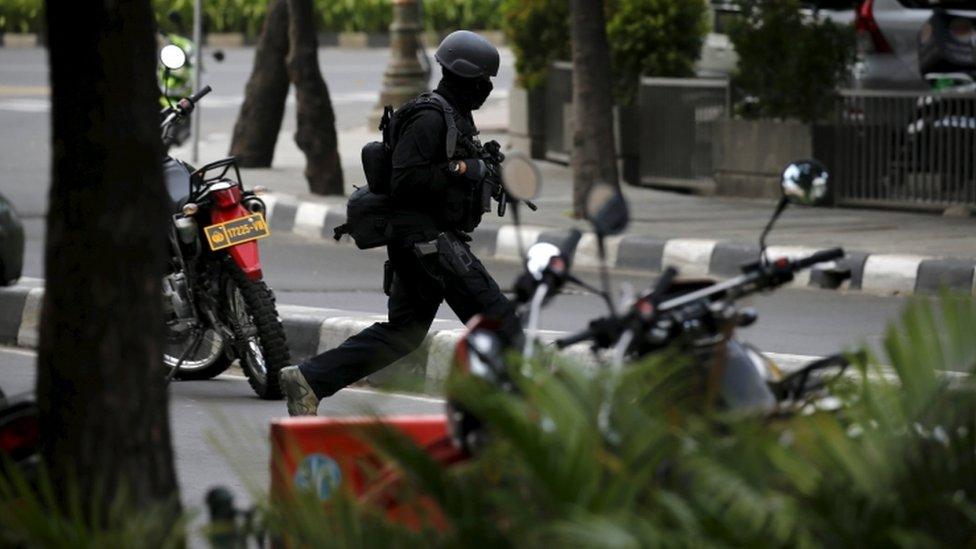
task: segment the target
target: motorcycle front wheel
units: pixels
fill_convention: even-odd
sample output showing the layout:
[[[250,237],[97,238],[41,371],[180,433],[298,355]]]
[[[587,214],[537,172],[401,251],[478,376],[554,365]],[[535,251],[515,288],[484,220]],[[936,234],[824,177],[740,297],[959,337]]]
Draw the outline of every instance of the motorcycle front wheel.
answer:
[[[275,400],[283,397],[278,383],[280,370],[288,365],[290,358],[285,333],[276,309],[274,295],[263,281],[255,281],[248,279],[236,264],[228,260],[225,281],[223,285],[225,320],[236,336],[232,348],[251,387],[261,399]]]
[[[226,370],[231,365],[224,351],[224,338],[214,329],[206,328],[198,341],[194,344],[197,334],[192,331],[177,333],[168,329],[165,338],[163,360],[165,366],[170,370],[184,357],[179,369],[173,377],[179,380],[203,380],[212,379]]]

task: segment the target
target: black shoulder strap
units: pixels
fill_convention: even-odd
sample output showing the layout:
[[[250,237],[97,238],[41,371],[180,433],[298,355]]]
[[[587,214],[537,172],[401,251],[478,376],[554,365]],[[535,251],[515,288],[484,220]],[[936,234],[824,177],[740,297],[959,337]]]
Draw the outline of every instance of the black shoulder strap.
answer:
[[[455,111],[447,100],[435,92],[424,92],[415,99],[404,104],[387,118],[386,113],[387,106],[384,110],[384,116],[380,124],[380,129],[383,133],[385,143],[389,143],[393,147],[392,139],[396,138],[399,116],[407,115],[417,109],[432,108],[441,112],[444,118],[446,126],[446,132],[445,145],[447,158],[452,158],[455,152],[458,139],[460,134],[455,117]]]
[[[446,154],[448,159],[452,158],[455,152],[457,142],[459,134],[455,119],[455,111],[448,101],[440,95],[435,92],[430,92],[429,97],[440,106],[441,111],[443,112],[447,129],[446,140]]]
[[[386,144],[390,144],[390,139],[391,123],[394,111],[393,107],[390,105],[386,105],[382,116],[380,120],[378,129],[379,129],[382,135],[382,142]]]

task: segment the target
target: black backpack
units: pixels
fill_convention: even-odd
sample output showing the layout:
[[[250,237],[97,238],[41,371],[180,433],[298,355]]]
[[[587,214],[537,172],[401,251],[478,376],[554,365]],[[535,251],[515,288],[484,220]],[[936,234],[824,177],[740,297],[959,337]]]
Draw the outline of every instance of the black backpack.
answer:
[[[382,135],[382,141],[369,142],[363,147],[361,155],[364,171],[369,189],[375,194],[389,194],[391,190],[392,168],[392,156],[399,134],[401,121],[407,120],[418,111],[424,109],[435,109],[442,113],[447,129],[445,141],[447,159],[453,158],[458,140],[459,134],[453,107],[441,96],[435,92],[425,92],[413,100],[408,102],[395,111],[389,105],[384,107],[384,112],[379,124],[379,129]]]
[[[334,238],[338,241],[343,234],[349,234],[359,249],[367,249],[387,245],[393,232],[392,216],[393,212],[393,202],[390,196],[392,173],[392,155],[398,133],[398,120],[405,120],[420,109],[432,108],[442,112],[447,127],[446,142],[447,158],[453,158],[459,135],[453,107],[442,97],[434,92],[425,92],[396,111],[390,106],[385,106],[379,126],[383,140],[368,143],[362,148],[361,158],[368,187],[357,188],[348,199],[346,223],[334,229]]]

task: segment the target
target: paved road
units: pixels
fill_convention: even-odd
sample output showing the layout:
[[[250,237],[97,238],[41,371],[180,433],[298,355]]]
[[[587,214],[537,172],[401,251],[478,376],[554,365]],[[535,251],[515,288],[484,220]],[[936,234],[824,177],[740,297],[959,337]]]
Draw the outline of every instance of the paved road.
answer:
[[[171,393],[171,422],[182,501],[188,510],[202,506],[207,489],[215,485],[226,485],[243,498],[248,498],[250,486],[266,492],[269,480],[269,420],[286,415],[283,403],[258,400],[242,377],[224,375],[210,381],[173,383]],[[443,408],[442,402],[431,398],[387,394],[365,389],[347,389],[328,399],[320,409],[320,414],[336,416],[367,413],[392,414],[418,414],[439,413]],[[13,394],[34,389],[36,354],[25,350],[0,347],[0,384],[5,392]]]

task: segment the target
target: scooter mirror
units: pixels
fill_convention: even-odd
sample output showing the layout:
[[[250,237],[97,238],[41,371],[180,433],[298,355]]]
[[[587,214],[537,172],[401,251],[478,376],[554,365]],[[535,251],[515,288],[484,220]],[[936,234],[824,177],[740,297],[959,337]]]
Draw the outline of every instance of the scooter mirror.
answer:
[[[171,70],[177,70],[181,68],[186,64],[187,58],[186,53],[179,47],[173,44],[168,44],[161,49],[159,54],[160,60],[165,67]]]
[[[828,183],[829,175],[823,164],[816,160],[803,160],[793,162],[786,167],[782,175],[781,188],[783,196],[791,202],[802,205],[811,206],[822,204],[826,200],[829,188]]]
[[[551,243],[543,242],[539,242],[530,247],[527,252],[526,269],[536,281],[542,281],[544,270],[550,265],[552,258],[560,256],[560,251],[558,247]]]
[[[502,173],[503,183],[508,194],[515,199],[523,201],[532,200],[538,195],[541,184],[541,176],[537,167],[531,159],[524,155],[517,153],[507,155],[502,166]]]
[[[597,234],[603,236],[618,234],[622,232],[627,226],[629,219],[627,204],[619,188],[609,184],[599,183],[592,186],[586,198],[585,205],[586,218],[592,223]]]

